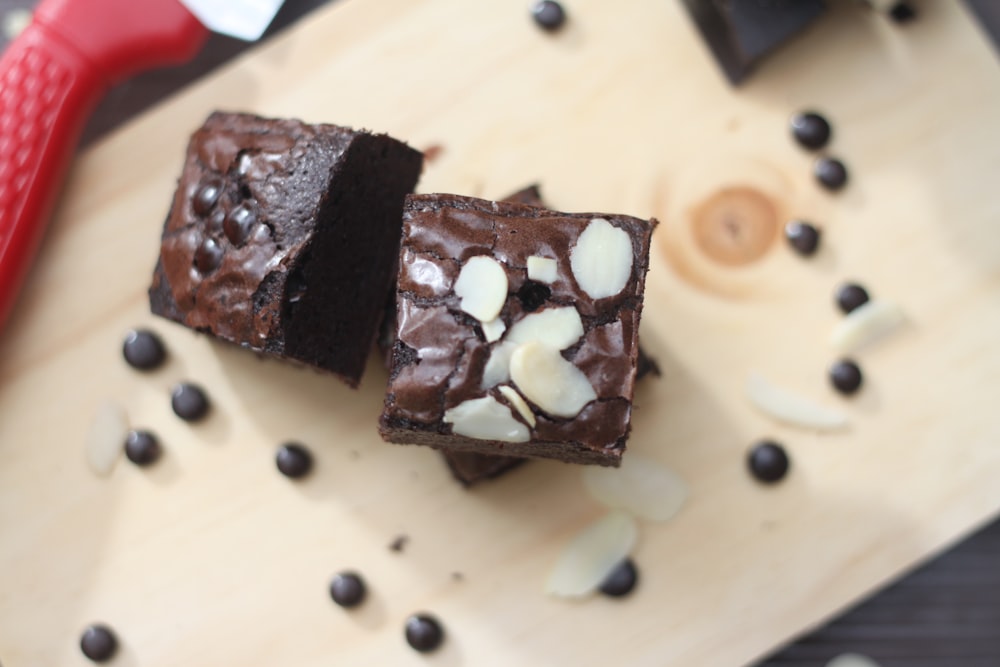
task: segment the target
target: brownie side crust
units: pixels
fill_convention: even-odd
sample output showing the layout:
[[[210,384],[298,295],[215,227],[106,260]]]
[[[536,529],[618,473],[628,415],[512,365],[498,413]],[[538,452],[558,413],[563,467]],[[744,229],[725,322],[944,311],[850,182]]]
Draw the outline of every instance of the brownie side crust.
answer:
[[[422,444],[461,451],[557,459],[570,462],[618,465],[628,434],[636,368],[637,334],[651,234],[656,223],[626,216],[584,213],[568,215],[533,206],[446,195],[425,195],[407,197],[398,286],[397,335],[385,407],[380,423],[381,435],[391,442]],[[531,313],[558,307],[577,311],[584,334],[562,351],[562,358],[576,366],[589,380],[596,397],[570,417],[552,414],[530,403],[533,424],[529,441],[492,440],[457,434],[445,413],[469,399],[489,397],[504,405],[498,386],[483,387],[484,371],[498,343],[487,341],[480,322],[463,311],[453,287],[466,261],[479,255],[491,256],[504,267],[509,289],[500,317],[509,329]],[[581,235],[597,218],[626,234],[632,257],[625,286],[609,297],[591,298],[578,284],[571,269],[570,254]],[[554,280],[547,286],[527,278],[527,259],[535,255],[554,259],[558,267]]]

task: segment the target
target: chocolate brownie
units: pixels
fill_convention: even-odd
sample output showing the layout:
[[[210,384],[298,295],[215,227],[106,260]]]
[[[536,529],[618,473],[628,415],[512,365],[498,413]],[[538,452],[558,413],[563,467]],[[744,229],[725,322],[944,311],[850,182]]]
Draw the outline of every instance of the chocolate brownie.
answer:
[[[295,120],[267,119],[245,114],[213,113],[190,140],[183,170],[163,232],[161,250],[150,291],[151,311],[197,330],[255,351],[306,364],[336,374],[351,386],[358,384],[382,317],[385,294],[390,290],[398,254],[403,198],[414,188],[422,166],[421,153],[390,137],[331,125],[311,125]]]
[[[465,486],[471,486],[487,480],[494,479],[519,466],[527,460],[523,458],[463,451],[441,450],[441,454],[454,477]],[[532,184],[505,197],[502,201],[546,207],[538,184]],[[657,377],[661,374],[657,363],[647,355],[639,343],[637,360],[636,381],[651,373]],[[394,329],[390,333],[388,357],[391,361],[391,344],[394,333],[395,315],[394,311],[395,301],[393,297],[393,313],[384,321]]]
[[[555,212],[540,207],[448,195],[407,196],[399,267],[396,338],[380,432],[387,441],[482,453],[556,459],[571,462],[618,466],[629,430],[638,350],[637,339],[651,234],[657,222],[618,215]]]

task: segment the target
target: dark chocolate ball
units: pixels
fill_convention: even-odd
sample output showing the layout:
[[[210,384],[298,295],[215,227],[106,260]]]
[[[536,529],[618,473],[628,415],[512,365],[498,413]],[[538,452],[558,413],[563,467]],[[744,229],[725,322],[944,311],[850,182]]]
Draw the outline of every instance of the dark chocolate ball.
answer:
[[[612,597],[624,597],[633,591],[638,581],[638,571],[634,562],[629,558],[627,558],[615,567],[600,586],[599,591],[603,594]]]
[[[831,191],[836,191],[841,189],[847,184],[848,178],[848,174],[846,166],[839,160],[835,158],[824,157],[817,160],[814,165],[814,175],[821,186]]]
[[[209,410],[209,401],[203,390],[197,385],[190,383],[182,383],[175,386],[172,391],[171,398],[172,409],[177,416],[186,421],[197,421],[206,416]]]
[[[216,180],[210,180],[201,184],[192,199],[192,207],[195,213],[200,216],[204,216],[211,212],[221,196],[222,190],[222,183]]]
[[[831,127],[827,119],[818,113],[811,111],[796,113],[791,119],[790,124],[794,139],[802,146],[808,149],[815,150],[824,147],[829,141],[831,134]]]
[[[860,285],[853,283],[846,283],[838,288],[836,295],[836,302],[841,311],[848,314],[870,300],[868,292]]]
[[[560,3],[553,0],[541,0],[535,3],[532,9],[532,14],[535,21],[542,28],[549,31],[554,31],[560,28],[564,23],[566,19],[565,11]]]
[[[93,662],[105,662],[114,657],[118,647],[118,641],[114,633],[108,626],[101,624],[92,624],[85,629],[80,640],[80,648],[84,655]]]
[[[444,639],[444,630],[436,618],[427,614],[414,614],[407,619],[405,625],[405,636],[408,643],[416,651],[424,653],[433,651],[440,647]]]
[[[127,435],[124,446],[126,455],[129,460],[137,465],[144,466],[151,464],[158,460],[162,452],[159,441],[153,433],[143,430],[130,430]]]
[[[308,474],[312,467],[313,461],[312,456],[308,449],[301,445],[296,443],[286,443],[278,449],[276,456],[276,465],[279,471],[284,475],[290,478],[300,478]]]
[[[194,255],[194,266],[200,273],[205,274],[212,272],[220,265],[223,257],[223,250],[219,243],[212,238],[206,238],[199,246]]]
[[[854,361],[847,359],[842,359],[833,364],[829,370],[829,376],[831,383],[836,390],[841,393],[847,395],[853,394],[859,390],[863,381],[863,376],[859,366]]]
[[[363,580],[357,573],[351,572],[344,572],[335,576],[331,582],[329,588],[331,597],[335,603],[342,607],[349,608],[355,607],[362,603],[366,596],[366,586]]]
[[[752,448],[748,455],[748,466],[754,477],[759,481],[770,484],[779,481],[785,477],[790,467],[790,463],[787,454],[782,446],[772,441],[761,441]]]
[[[818,247],[820,239],[820,231],[812,224],[804,221],[794,220],[786,224],[785,229],[785,235],[788,242],[793,249],[801,255],[806,256],[814,254]]]
[[[154,332],[144,329],[138,329],[127,332],[123,345],[123,357],[130,366],[139,370],[151,370],[160,366],[166,358],[166,351],[161,339]]]

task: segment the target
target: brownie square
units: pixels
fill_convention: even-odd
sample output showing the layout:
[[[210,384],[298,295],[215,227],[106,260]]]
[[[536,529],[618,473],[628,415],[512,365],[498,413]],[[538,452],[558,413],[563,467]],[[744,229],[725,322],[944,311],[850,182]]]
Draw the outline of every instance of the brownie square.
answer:
[[[385,294],[390,291],[398,255],[403,199],[417,183],[422,164],[422,154],[392,137],[325,124],[311,125],[295,120],[267,119],[247,114],[213,113],[189,141],[183,170],[162,235],[161,250],[149,294],[152,312],[199,331],[249,349],[333,372],[351,386],[358,386],[382,316]]]
[[[387,441],[486,454],[557,459],[570,462],[618,466],[629,430],[638,351],[637,336],[651,236],[656,223],[627,216],[584,213],[561,213],[534,206],[448,195],[407,196],[399,265],[396,338],[380,432]]]

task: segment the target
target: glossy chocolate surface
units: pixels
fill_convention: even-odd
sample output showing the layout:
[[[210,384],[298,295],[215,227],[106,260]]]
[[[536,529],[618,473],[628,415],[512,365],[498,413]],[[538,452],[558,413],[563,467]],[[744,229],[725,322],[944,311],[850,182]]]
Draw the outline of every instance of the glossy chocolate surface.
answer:
[[[273,354],[337,373],[350,384],[357,385],[381,317],[381,301],[389,288],[398,251],[400,218],[403,196],[415,186],[422,160],[420,153],[389,137],[331,125],[311,125],[295,120],[267,119],[245,114],[214,113],[191,138],[179,184],[163,231],[160,256],[149,295],[153,312],[215,337],[260,352]]]
[[[636,337],[648,258],[650,235],[655,223],[625,216],[557,213],[543,208],[447,195],[409,196],[404,213],[404,235],[398,283],[397,338],[382,428],[383,435],[393,442],[413,442],[488,453],[552,458],[617,466],[629,428],[638,349]],[[599,397],[571,419],[554,417],[533,406],[537,421],[528,443],[498,443],[455,436],[443,421],[444,411],[465,401],[495,393],[496,389],[482,386],[483,370],[496,343],[487,343],[477,321],[461,311],[453,287],[463,262],[476,255],[489,255],[501,263],[508,279],[508,298],[500,314],[509,329],[529,312],[518,295],[527,282],[526,265],[528,256],[537,255],[558,259],[557,278],[548,288],[550,296],[535,310],[558,306],[573,306],[580,312],[585,335],[562,354],[584,372]],[[614,296],[593,300],[577,286],[568,257],[579,235],[596,216],[627,232],[633,247],[633,266],[626,286]]]

